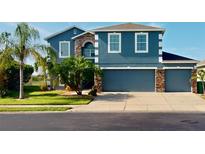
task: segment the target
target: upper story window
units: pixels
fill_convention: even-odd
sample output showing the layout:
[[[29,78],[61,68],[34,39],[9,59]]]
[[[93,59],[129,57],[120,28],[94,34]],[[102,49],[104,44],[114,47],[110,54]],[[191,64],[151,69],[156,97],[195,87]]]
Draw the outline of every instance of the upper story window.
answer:
[[[59,44],[59,57],[62,58],[70,57],[70,42],[68,41],[60,41]]]
[[[135,33],[135,52],[138,53],[147,53],[148,51],[148,33]]]
[[[120,53],[121,51],[121,34],[119,33],[109,33],[108,36],[108,53]]]
[[[92,43],[91,42],[87,42],[82,49],[83,56],[88,59],[91,59],[95,57],[95,49]]]

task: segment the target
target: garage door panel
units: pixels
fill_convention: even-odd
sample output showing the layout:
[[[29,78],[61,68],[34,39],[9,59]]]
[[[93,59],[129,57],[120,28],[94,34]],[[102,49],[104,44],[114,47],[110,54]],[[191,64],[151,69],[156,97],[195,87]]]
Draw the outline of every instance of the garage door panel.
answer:
[[[166,70],[165,73],[165,90],[168,92],[190,92],[191,90],[191,81],[190,83],[191,75],[191,70]]]
[[[155,91],[155,74],[154,70],[104,70],[103,77],[103,90],[106,91]]]

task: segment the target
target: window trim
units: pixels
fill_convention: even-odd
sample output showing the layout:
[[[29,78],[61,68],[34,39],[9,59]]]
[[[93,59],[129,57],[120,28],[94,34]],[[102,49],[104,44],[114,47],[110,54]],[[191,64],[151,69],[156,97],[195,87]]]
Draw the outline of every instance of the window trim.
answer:
[[[59,41],[59,58],[65,58],[70,57],[70,41]],[[63,43],[68,43],[68,56],[62,56],[61,53],[61,44]]]
[[[108,33],[108,53],[121,53],[121,33]],[[110,51],[110,36],[113,35],[118,35],[119,37],[119,50],[117,51]]]
[[[149,36],[147,32],[141,32],[139,33],[135,33],[135,53],[148,53],[149,49],[148,50],[149,44]],[[146,44],[146,50],[137,50],[137,36],[140,35],[142,35],[140,34],[146,35],[146,41],[147,39]]]

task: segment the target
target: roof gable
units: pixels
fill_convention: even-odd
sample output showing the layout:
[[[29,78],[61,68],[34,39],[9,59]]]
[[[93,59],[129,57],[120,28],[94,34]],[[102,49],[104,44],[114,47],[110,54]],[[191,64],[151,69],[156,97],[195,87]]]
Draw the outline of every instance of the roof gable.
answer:
[[[94,33],[89,31],[86,31],[82,33],[71,38],[74,39],[75,39],[79,37],[89,33],[90,34],[94,35]]]
[[[91,30],[95,32],[104,31],[160,31],[164,32],[165,30],[165,29],[158,27],[148,26],[140,24],[128,23],[124,23],[126,24],[121,24],[109,26],[95,29]]]
[[[64,30],[54,33],[50,35],[43,39],[47,40],[61,34],[68,31],[73,30],[71,29],[76,28],[83,31],[86,31],[76,26],[72,26],[72,27],[65,28]]]

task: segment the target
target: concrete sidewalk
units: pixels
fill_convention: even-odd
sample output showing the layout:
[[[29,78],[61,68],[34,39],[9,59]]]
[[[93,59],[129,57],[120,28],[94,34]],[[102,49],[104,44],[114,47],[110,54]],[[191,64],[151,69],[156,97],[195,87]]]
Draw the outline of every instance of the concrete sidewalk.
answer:
[[[150,92],[146,93],[134,92],[128,92],[110,93],[106,92],[101,94],[100,94],[95,100],[88,105],[81,106],[77,106],[70,110],[72,112],[205,112],[205,100],[204,100],[197,95],[192,93],[158,93]]]

